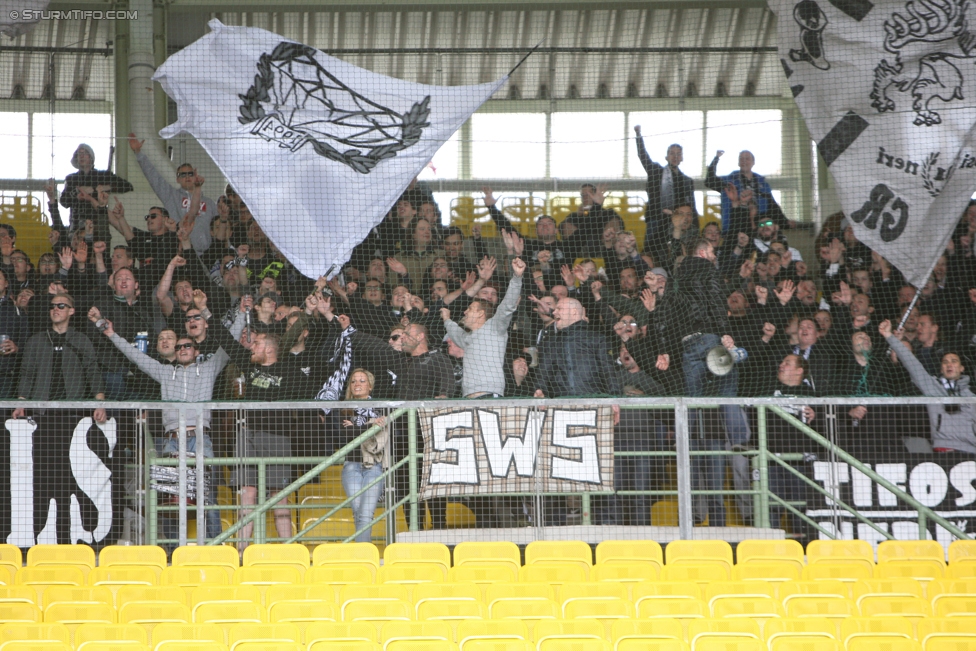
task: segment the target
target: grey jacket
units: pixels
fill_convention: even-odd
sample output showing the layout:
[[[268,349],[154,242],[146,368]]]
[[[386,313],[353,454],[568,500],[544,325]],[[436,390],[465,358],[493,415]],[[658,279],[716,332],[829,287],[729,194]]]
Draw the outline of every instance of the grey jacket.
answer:
[[[177,186],[173,186],[163,177],[144,153],[141,152],[135,157],[152,189],[162,202],[172,219],[179,223],[189,210],[190,200],[190,193]],[[213,218],[217,215],[216,202],[206,196],[201,196],[201,209],[196,221],[190,238],[191,244],[198,254],[205,252],[211,245],[211,237],[210,228]]]
[[[98,393],[104,393],[103,376],[98,367],[95,350],[90,340],[83,334],[69,327],[66,333],[66,348],[63,352],[61,367],[66,399],[71,400],[80,400],[93,399]],[[50,324],[31,337],[23,348],[21,353],[23,362],[18,390],[18,396],[31,400],[48,400],[50,396],[54,350],[50,338]]]
[[[499,304],[493,317],[485,322],[481,328],[469,333],[452,320],[445,321],[444,325],[452,341],[465,351],[463,362],[462,392],[465,397],[473,393],[486,392],[504,396],[505,386],[505,356],[508,338],[508,329],[517,307],[522,285],[522,277],[513,276],[503,299]]]
[[[947,413],[944,405],[940,404],[927,405],[930,423],[932,447],[947,448],[976,454],[976,434],[973,429],[976,424],[976,405],[970,404],[959,405],[960,409],[952,413]],[[885,339],[908,372],[914,384],[927,396],[944,397],[949,395],[940,378],[928,374],[919,360],[893,335]],[[963,376],[955,383],[960,397],[971,397],[975,395],[971,389],[969,376]]]

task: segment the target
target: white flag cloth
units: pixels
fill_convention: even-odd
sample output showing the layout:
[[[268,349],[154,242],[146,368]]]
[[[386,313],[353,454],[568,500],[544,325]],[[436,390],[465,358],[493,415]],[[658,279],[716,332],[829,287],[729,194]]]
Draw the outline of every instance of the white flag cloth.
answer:
[[[779,54],[793,94],[809,130],[831,171],[844,212],[851,219],[857,238],[885,257],[916,287],[923,282],[943,250],[976,187],[976,154],[973,146],[976,115],[976,9],[968,0],[800,0],[769,0],[778,20]]]
[[[336,272],[373,227],[380,222],[412,180],[470,115],[502,85],[507,77],[482,85],[445,87],[413,83],[370,72],[263,29],[228,26],[211,19],[211,32],[169,58],[153,76],[178,105],[178,119],[159,133],[165,139],[186,131],[198,140],[244,200],[261,228],[299,271],[312,278]]]

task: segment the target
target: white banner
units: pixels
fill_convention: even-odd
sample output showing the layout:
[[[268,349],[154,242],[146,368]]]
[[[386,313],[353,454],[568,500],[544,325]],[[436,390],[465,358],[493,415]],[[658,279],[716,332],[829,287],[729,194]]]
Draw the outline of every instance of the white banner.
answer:
[[[976,6],[965,0],[889,0],[877,2],[866,0],[770,0],[769,6],[778,16],[779,54],[797,105],[833,176],[844,212],[851,219],[857,238],[890,260],[914,286],[922,283],[947,242],[976,187],[976,149],[973,144],[976,115]]]
[[[166,139],[185,131],[198,139],[249,207],[261,227],[278,248],[304,274],[312,278],[337,271],[372,228],[380,222],[412,180],[470,115],[504,83],[507,77],[482,85],[445,87],[417,84],[370,72],[263,29],[226,26],[216,20],[209,21],[211,32],[169,58],[153,77],[178,104],[178,121],[159,132]]]

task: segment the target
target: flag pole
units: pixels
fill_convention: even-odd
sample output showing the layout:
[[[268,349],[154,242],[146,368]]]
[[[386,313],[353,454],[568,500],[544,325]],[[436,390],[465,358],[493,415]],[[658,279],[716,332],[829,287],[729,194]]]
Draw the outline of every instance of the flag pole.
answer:
[[[528,52],[524,55],[512,69],[508,72],[506,76],[511,76],[526,60],[530,56],[545,42],[546,38],[543,38]]]

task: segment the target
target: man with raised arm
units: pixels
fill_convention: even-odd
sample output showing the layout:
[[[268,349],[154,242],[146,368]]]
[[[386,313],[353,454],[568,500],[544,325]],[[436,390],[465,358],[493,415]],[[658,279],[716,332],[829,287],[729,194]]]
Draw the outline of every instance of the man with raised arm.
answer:
[[[737,196],[747,189],[751,190],[759,215],[765,215],[770,209],[771,188],[763,176],[752,172],[755,162],[755,158],[752,152],[745,150],[741,151],[738,158],[739,170],[722,177],[717,175],[717,166],[720,158],[724,154],[724,150],[718,150],[715,156],[708,166],[705,185],[709,189],[721,193],[722,217],[722,232],[727,235],[732,221],[732,201],[726,190],[728,185],[735,186],[731,196]]]
[[[463,323],[468,332],[450,318],[450,311],[446,308],[440,309],[444,325],[452,341],[464,351],[462,391],[465,397],[480,397],[487,394],[493,397],[502,397],[505,391],[505,354],[508,341],[508,328],[518,306],[522,283],[522,277],[527,264],[518,256],[511,261],[513,273],[504,298],[497,307],[484,300],[473,300],[464,313]]]
[[[130,148],[136,155],[136,159],[151,187],[171,216],[179,223],[190,210],[192,190],[202,186],[204,181],[195,168],[188,163],[181,164],[176,171],[177,187],[172,186],[155,167],[146,155],[141,151],[145,140],[139,140],[135,133],[130,133],[128,139]],[[191,233],[190,240],[195,251],[202,253],[210,247],[211,241],[210,225],[217,212],[217,204],[213,199],[200,195],[199,210]]]
[[[647,174],[647,203],[645,212],[646,228],[643,251],[654,251],[661,246],[657,240],[662,238],[670,223],[670,216],[676,206],[686,204],[690,206],[696,218],[698,214],[695,203],[693,180],[678,169],[683,159],[683,147],[678,144],[672,144],[668,147],[665,158],[667,163],[664,167],[651,159],[645,146],[640,125],[634,125],[638,157]]]

